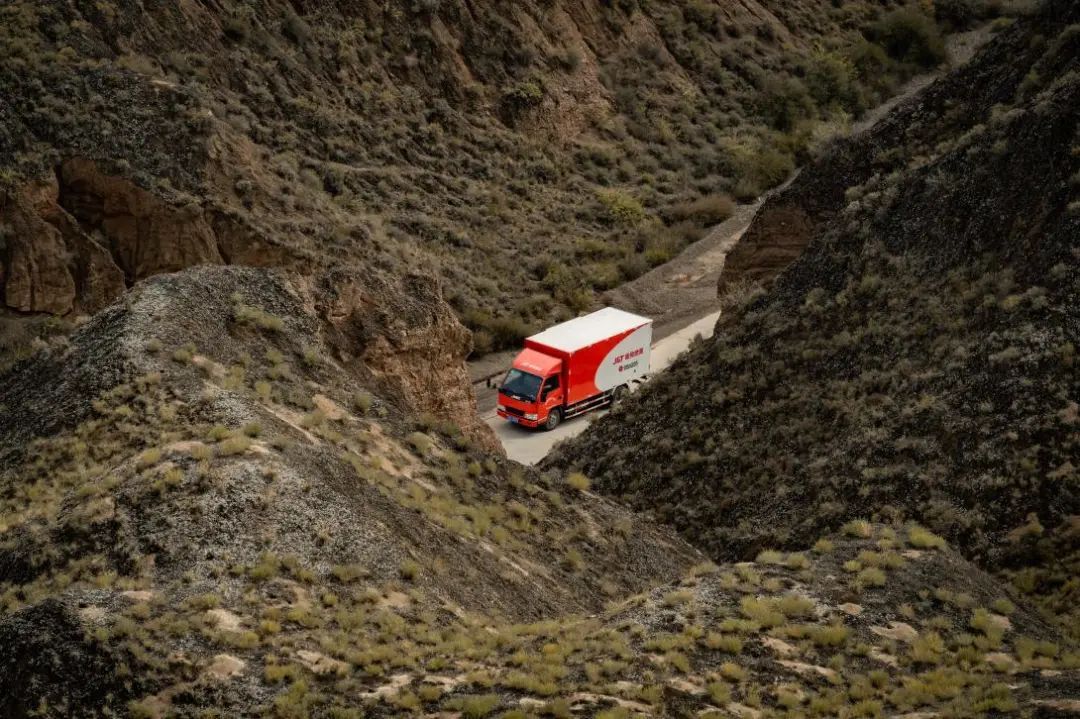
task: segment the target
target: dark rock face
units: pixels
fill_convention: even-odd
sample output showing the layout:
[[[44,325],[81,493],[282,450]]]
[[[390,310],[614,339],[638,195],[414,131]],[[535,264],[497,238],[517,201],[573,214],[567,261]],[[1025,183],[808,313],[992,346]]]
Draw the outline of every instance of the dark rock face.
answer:
[[[1077,570],[1074,517],[1080,513],[1076,488],[1078,383],[1074,350],[1080,343],[1077,188],[1080,105],[1074,3],[1058,3],[1010,28],[961,71],[934,84],[868,134],[843,142],[764,207],[745,239],[744,264],[728,264],[733,278],[771,281],[771,288],[720,320],[715,338],[698,347],[658,381],[561,451],[549,465],[580,468],[606,490],[674,524],[719,557],[749,556],[765,545],[799,545],[853,517],[916,518],[951,538],[965,554],[994,569],[1026,568],[1033,586],[1071,617],[1069,579]]]

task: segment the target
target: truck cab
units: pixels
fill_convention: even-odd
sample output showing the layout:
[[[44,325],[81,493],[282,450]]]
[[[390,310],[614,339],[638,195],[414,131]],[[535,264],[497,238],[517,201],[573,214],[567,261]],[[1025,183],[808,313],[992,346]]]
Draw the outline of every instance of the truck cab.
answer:
[[[631,383],[642,380],[648,372],[652,325],[649,319],[611,308],[605,309],[565,322],[525,339],[525,347],[514,360],[499,389],[497,414],[512,423],[527,427],[553,429],[563,420],[612,403],[628,390]]]
[[[563,360],[527,348],[518,355],[499,389],[499,415],[513,423],[528,427],[538,427],[550,421],[551,410],[562,405],[564,397],[563,383],[561,379]]]

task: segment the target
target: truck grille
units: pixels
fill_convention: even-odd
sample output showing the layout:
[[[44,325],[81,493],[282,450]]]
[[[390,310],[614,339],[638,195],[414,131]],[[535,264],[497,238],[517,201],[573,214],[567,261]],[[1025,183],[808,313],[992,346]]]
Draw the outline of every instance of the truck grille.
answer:
[[[507,406],[500,407],[508,414],[512,414],[518,416],[523,416],[525,411],[518,409]]]

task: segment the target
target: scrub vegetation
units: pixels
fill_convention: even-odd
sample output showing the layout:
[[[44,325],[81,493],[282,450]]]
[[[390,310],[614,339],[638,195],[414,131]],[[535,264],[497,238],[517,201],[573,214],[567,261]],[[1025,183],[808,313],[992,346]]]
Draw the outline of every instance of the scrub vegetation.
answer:
[[[145,3],[108,0],[92,3],[7,3],[0,7],[0,84],[9,103],[0,111],[0,251],[5,303],[44,302],[64,316],[92,310],[125,293],[89,319],[28,319],[0,326],[13,360],[0,370],[0,713],[17,717],[352,719],[362,717],[741,717],[745,719],[1048,716],[1074,711],[1080,672],[1077,638],[1076,338],[1080,74],[1075,50],[1080,9],[1065,0],[995,27],[1000,33],[983,54],[856,139],[817,142],[919,70],[941,62],[941,29],[961,29],[995,11],[979,2],[618,2],[470,3]],[[787,190],[767,202],[740,247],[797,246],[801,259],[751,286],[745,254],[720,329],[539,468],[508,462],[475,414],[463,359],[471,343],[425,268],[434,268],[482,350],[512,342],[535,320],[586,309],[601,289],[658,263],[812,155],[817,158]]]
[[[330,261],[399,274],[420,266],[440,274],[447,298],[473,332],[476,353],[515,345],[529,331],[592,307],[601,293],[664,262],[732,211],[729,195],[746,201],[784,180],[818,142],[891,94],[903,79],[943,61],[941,34],[998,13],[999,6],[972,0],[903,5],[871,2],[755,2],[731,7],[692,0],[669,3],[460,3],[340,3],[308,8],[278,0],[153,11],[128,0],[85,5],[18,1],[0,7],[0,87],[9,103],[0,123],[0,177],[5,194],[39,181],[55,185],[60,210],[119,266],[127,280],[206,261],[302,266]],[[126,224],[120,215],[103,222],[103,212],[141,212],[122,195],[147,189],[178,222],[192,222],[213,241],[185,252],[157,246],[147,220]],[[41,285],[30,306],[65,282],[66,264],[51,254],[47,263],[60,277],[27,277]],[[19,255],[0,255],[0,263],[20,268]],[[76,275],[74,292],[93,284]]]

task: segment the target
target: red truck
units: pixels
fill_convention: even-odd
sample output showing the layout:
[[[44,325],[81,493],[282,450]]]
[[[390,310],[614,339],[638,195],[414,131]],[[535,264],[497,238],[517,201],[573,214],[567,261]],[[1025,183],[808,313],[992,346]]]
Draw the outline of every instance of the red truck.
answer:
[[[652,329],[652,320],[610,307],[557,325],[524,340],[525,348],[515,359],[499,389],[497,414],[518,425],[554,429],[563,420],[618,401],[629,389],[630,383],[643,379],[649,370]]]

